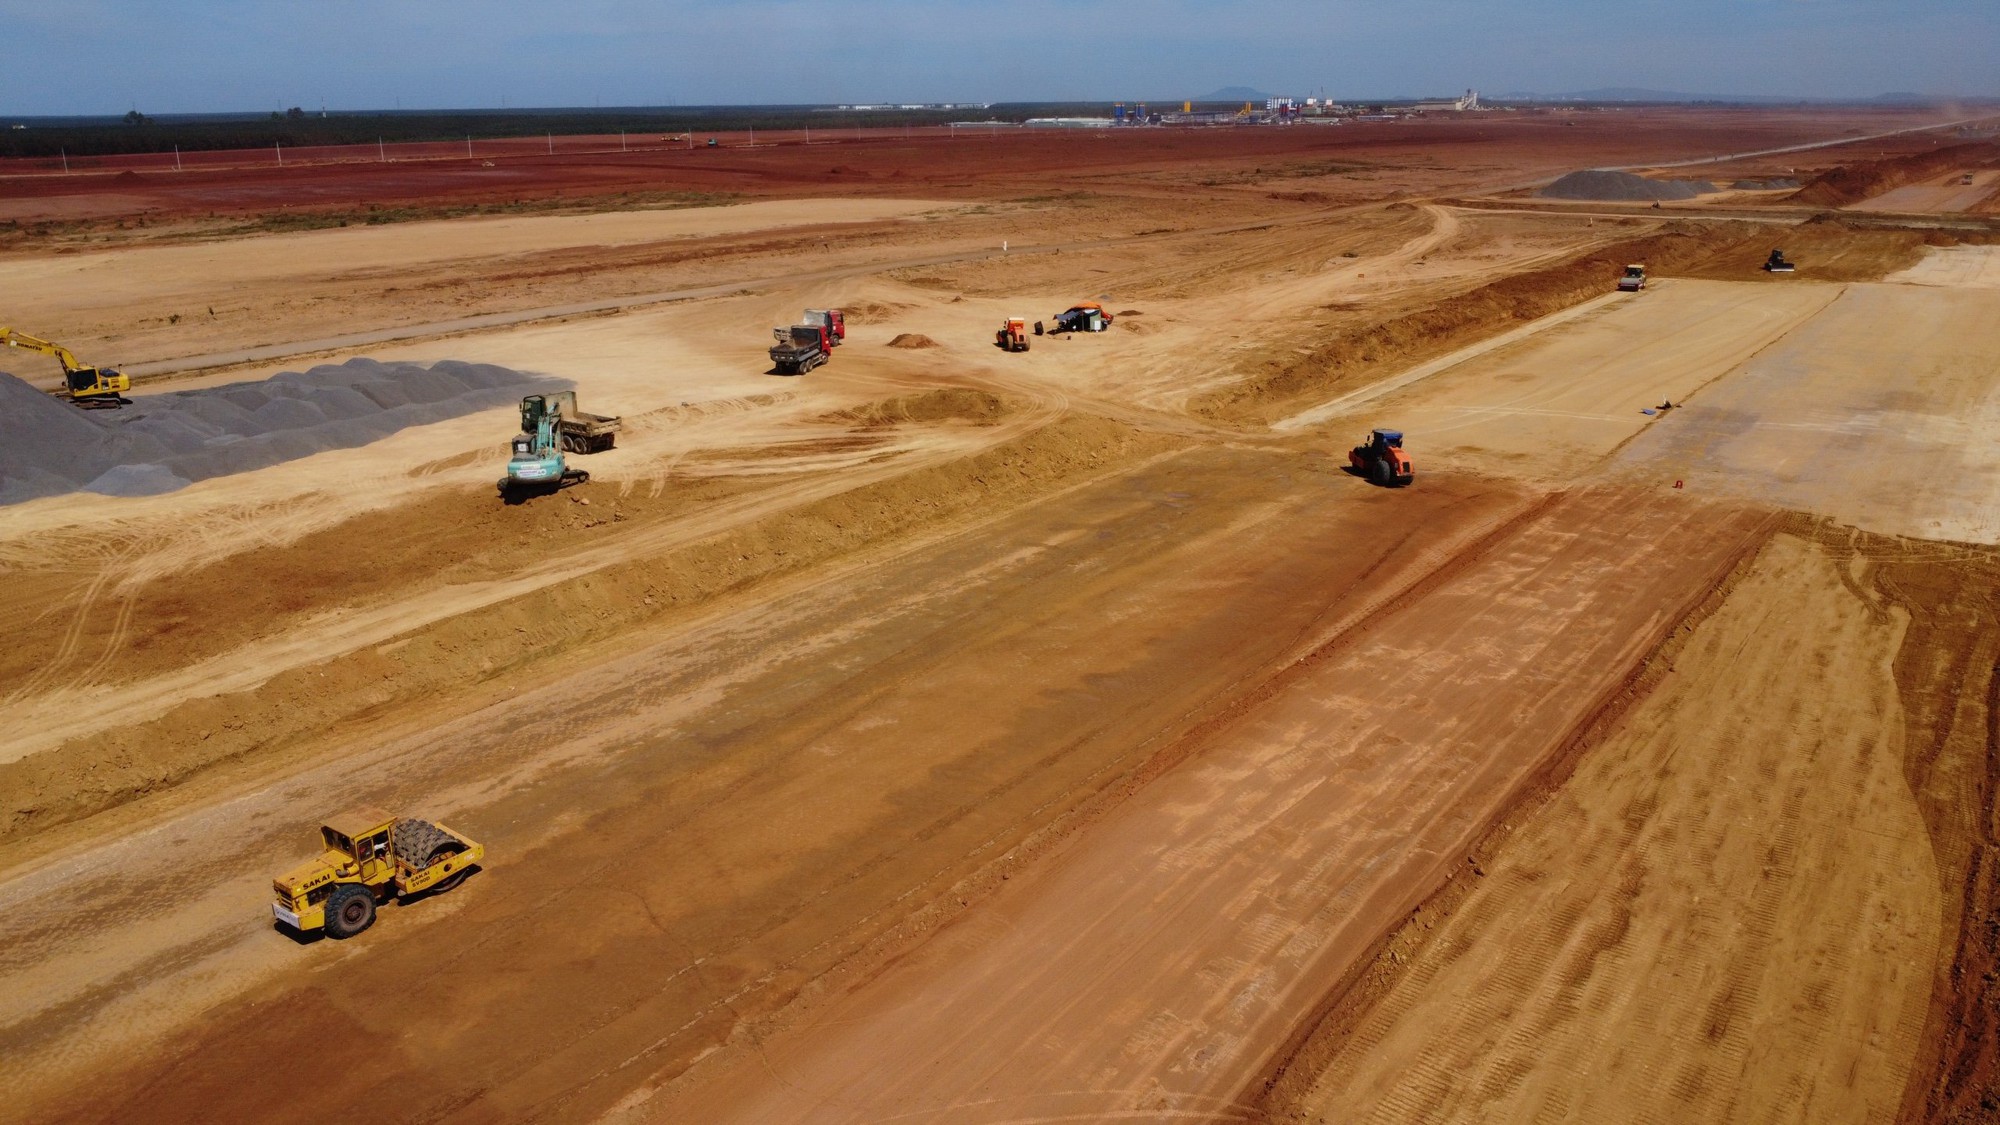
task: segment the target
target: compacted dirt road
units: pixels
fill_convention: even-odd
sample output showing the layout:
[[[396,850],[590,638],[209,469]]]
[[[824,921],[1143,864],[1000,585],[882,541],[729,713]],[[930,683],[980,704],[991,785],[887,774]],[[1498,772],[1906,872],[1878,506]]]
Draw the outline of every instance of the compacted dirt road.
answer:
[[[1905,717],[1892,668],[1906,618],[1876,611],[1838,571],[1852,562],[1794,534],[1778,537],[1676,658],[1676,673],[1586,760],[1563,794],[1513,838],[1385,999],[1347,1036],[1299,1108],[1304,1119],[1328,1122],[1599,1120],[1724,1121],[1785,1119],[1866,1122],[1892,1118],[1919,1040],[1943,911],[1930,840],[1903,771]]]
[[[1607,489],[1549,499],[1526,508],[1351,636],[1338,636],[1196,742],[1191,760],[1126,803],[1076,847],[1012,882],[978,912],[788,1034],[741,1048],[716,1076],[694,1073],[695,1090],[644,1104],[633,1116],[662,1121],[999,1121],[1240,1116],[1275,1052],[1374,938],[1465,862],[1465,849],[1556,749],[1618,691],[1628,668],[1761,537],[1762,516],[1692,501],[1662,503]]]
[[[307,1048],[374,1058],[350,1077],[318,1080],[315,1104],[364,1106],[388,1087],[425,1089],[425,1105],[570,1116],[628,1082],[696,1055],[899,920],[1167,751],[1184,730],[1452,556],[1452,547],[1525,502],[1507,487],[1440,479],[1421,493],[1394,495],[1289,455],[1184,454],[1102,482],[880,570],[825,576],[786,596],[720,615],[584,675],[514,685],[459,723],[350,746],[343,758],[158,824],[143,835],[66,852],[11,874],[0,894],[14,927],[5,956],[7,1053],[34,1075],[87,1081],[109,1098],[42,1102],[24,1082],[12,1104],[44,1117],[66,1103],[79,1115],[262,1116],[291,1094],[238,1076]],[[458,893],[387,912],[364,942],[299,944],[272,929],[262,906],[273,870],[307,851],[316,818],[355,801],[426,809],[489,844],[494,861]],[[100,1080],[127,1046],[166,1034],[179,1014],[227,1000],[236,1015],[167,1036],[173,1047],[113,1084]]]

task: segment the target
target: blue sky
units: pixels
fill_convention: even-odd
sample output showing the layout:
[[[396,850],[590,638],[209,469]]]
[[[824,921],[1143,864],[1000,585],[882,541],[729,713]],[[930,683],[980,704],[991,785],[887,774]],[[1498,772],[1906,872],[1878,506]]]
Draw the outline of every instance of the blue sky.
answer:
[[[1865,97],[1889,91],[2000,96],[2000,0],[1225,0],[1142,3],[1035,0],[1011,5],[965,0],[863,0],[834,4],[773,0],[711,0],[698,4],[600,0],[0,0],[11,43],[0,61],[0,115],[258,110],[296,105],[342,109],[549,105],[1178,98],[1237,84],[1302,95],[1323,88],[1335,98],[1435,94],[1461,90],[1558,92],[1618,85],[1725,94]]]

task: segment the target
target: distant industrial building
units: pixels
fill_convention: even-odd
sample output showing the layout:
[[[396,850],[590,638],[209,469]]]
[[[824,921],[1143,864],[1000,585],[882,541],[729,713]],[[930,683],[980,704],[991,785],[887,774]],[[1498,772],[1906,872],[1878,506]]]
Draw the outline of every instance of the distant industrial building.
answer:
[[[1030,118],[1023,122],[1024,126],[1036,128],[1112,128],[1117,122],[1112,118],[1076,117],[1048,117],[1046,118]]]
[[[992,103],[923,103],[895,104],[882,103],[878,104],[842,104],[835,107],[838,111],[929,111],[982,110],[991,108]]]
[[[1481,109],[1476,91],[1468,88],[1462,97],[1451,101],[1438,101],[1420,102],[1411,107],[1416,112],[1467,112]]]

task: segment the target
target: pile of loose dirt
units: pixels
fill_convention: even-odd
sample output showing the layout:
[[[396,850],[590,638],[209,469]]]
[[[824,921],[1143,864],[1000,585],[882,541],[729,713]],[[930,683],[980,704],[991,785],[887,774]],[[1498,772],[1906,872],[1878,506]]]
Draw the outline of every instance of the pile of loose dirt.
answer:
[[[913,333],[902,333],[893,338],[887,346],[905,349],[922,349],[935,348],[940,346],[936,341],[926,335]]]
[[[445,361],[429,366],[358,359],[277,375],[268,380],[146,397],[123,409],[84,412],[9,375],[0,374],[0,505],[82,490],[125,498],[169,492],[206,478],[246,472],[328,450],[365,445],[403,429],[507,404],[530,390],[566,387],[568,383],[491,365]]]
[[[969,422],[979,425],[990,425],[1016,410],[1020,404],[983,390],[959,387],[939,387],[824,413],[813,418],[812,422],[868,429],[888,428],[906,423]]]
[[[1537,194],[1546,198],[1598,201],[1671,201],[1692,199],[1718,190],[1714,184],[1701,181],[1655,180],[1625,172],[1586,170],[1567,174],[1541,189]]]
[[[883,417],[918,422],[967,421],[982,424],[992,424],[1009,412],[1009,405],[999,397],[986,391],[963,388],[938,388],[929,391],[888,400],[879,404]]]

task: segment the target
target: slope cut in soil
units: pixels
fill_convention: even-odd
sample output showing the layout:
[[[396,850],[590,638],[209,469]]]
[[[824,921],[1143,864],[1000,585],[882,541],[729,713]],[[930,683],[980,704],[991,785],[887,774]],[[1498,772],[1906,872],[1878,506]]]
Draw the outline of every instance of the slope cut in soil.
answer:
[[[1975,143],[1950,146],[1912,155],[1836,166],[1810,180],[1788,201],[1826,207],[1839,207],[1863,201],[1893,189],[1963,168],[1990,166],[2000,161],[2000,143]]]

